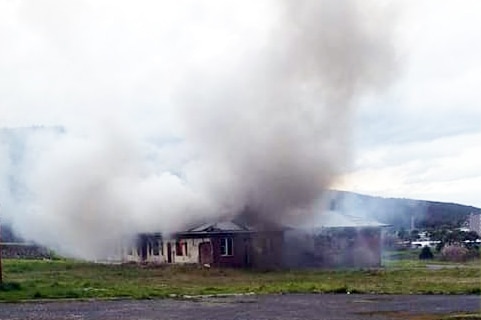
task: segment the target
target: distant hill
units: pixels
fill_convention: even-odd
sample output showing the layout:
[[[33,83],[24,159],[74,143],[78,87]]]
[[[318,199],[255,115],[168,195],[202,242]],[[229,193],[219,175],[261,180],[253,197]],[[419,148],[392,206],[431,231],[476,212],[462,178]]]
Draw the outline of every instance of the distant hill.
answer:
[[[396,229],[404,228],[409,229],[411,225],[411,219],[414,218],[414,225],[416,229],[437,228],[443,227],[454,228],[461,227],[470,213],[481,213],[481,209],[475,207],[451,203],[438,202],[419,200],[377,197],[342,191],[331,191],[330,198],[335,200],[338,210],[345,211],[372,219],[391,225]],[[20,237],[16,236],[12,230],[8,225],[1,225],[0,237],[2,242],[17,242],[22,241]]]
[[[475,207],[452,203],[439,202],[396,198],[388,198],[376,197],[349,192],[341,191],[332,191],[332,197],[341,209],[371,218],[383,223],[389,224],[398,229],[404,228],[409,229],[411,225],[411,219],[414,219],[414,225],[416,229],[435,228],[445,227],[454,228],[462,226],[470,213],[481,213],[481,209]]]

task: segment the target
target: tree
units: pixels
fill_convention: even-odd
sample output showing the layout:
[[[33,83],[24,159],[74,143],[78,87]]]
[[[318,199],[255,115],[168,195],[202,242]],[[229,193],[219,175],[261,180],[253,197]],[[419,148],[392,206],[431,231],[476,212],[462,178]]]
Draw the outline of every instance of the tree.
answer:
[[[425,246],[422,249],[420,254],[419,255],[419,259],[424,260],[433,259],[433,254],[430,248],[431,247]]]
[[[468,255],[468,250],[464,247],[458,244],[451,244],[444,246],[442,250],[441,251],[441,255],[442,259],[448,261],[461,262],[467,260],[469,256]]]
[[[470,231],[465,233],[465,240],[471,241],[475,241],[479,238],[480,238],[478,234],[476,234],[478,233],[474,231]]]
[[[440,241],[436,246],[436,251],[440,251],[447,245],[456,245],[463,246],[469,249],[473,247],[478,247],[477,243],[475,242],[479,237],[475,232],[471,231],[467,232],[456,229],[452,230],[446,229],[441,229],[437,230],[434,230],[429,233],[432,241]]]
[[[420,235],[419,237],[419,231],[415,229],[413,229],[410,233],[410,239],[411,241],[415,241],[419,239]]]
[[[406,228],[401,227],[401,229],[399,230],[397,234],[400,239],[402,240],[406,240],[408,237],[408,232],[404,229]]]

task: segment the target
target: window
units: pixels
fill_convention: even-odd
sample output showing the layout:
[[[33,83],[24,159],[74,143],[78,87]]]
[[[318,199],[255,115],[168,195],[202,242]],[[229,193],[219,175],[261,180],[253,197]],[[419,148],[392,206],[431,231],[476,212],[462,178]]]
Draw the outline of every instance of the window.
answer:
[[[177,241],[176,244],[176,255],[179,256],[187,256],[187,248],[188,246],[187,241]]]
[[[233,239],[231,238],[221,238],[220,248],[221,250],[221,256],[232,256],[233,254]]]
[[[176,241],[175,246],[176,255],[179,256],[183,256],[183,243],[180,241]]]
[[[152,245],[152,247],[153,255],[158,256],[160,252],[159,243],[159,241],[155,240],[153,240]]]

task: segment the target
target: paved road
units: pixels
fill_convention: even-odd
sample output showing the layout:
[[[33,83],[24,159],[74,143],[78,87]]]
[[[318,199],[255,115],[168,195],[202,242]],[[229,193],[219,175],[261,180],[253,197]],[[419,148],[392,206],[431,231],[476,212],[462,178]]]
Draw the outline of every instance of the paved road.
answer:
[[[242,319],[277,320],[298,319],[306,320],[315,319],[372,319],[408,319],[415,315],[424,314],[445,314],[455,312],[472,312],[480,310],[480,296],[414,295],[410,296],[386,295],[324,295],[295,294],[291,295],[276,295],[206,298],[187,300],[164,299],[156,300],[130,301],[51,302],[37,303],[0,303],[0,319],[115,319],[128,320],[167,319],[199,320],[204,319],[216,320],[227,319]]]

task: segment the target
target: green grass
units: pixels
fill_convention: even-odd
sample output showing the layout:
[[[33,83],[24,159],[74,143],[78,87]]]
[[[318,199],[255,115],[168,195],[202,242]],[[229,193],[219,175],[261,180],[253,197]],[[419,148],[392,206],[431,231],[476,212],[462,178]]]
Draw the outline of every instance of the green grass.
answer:
[[[144,267],[136,265],[106,265],[66,260],[49,261],[29,260],[15,260],[5,259],[3,263],[4,275],[4,283],[0,288],[0,301],[16,301],[28,299],[87,298],[108,298],[121,297],[141,299],[179,295],[193,295],[243,293],[347,293],[424,294],[481,294],[481,273],[479,261],[465,264],[452,264],[447,268],[432,270],[425,266],[433,262],[425,262],[417,260],[404,260],[396,262],[390,262],[388,267],[375,270],[320,270],[272,271],[268,272],[226,269],[204,269],[193,266],[178,266]]]

